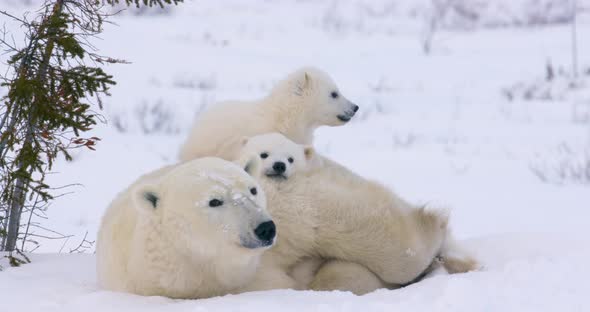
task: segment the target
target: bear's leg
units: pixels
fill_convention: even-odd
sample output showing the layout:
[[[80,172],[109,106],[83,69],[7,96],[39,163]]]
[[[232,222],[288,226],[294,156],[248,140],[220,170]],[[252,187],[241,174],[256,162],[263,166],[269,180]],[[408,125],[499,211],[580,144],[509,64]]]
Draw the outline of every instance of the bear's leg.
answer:
[[[286,269],[279,265],[267,254],[263,256],[256,272],[254,279],[247,285],[239,289],[237,293],[245,292],[278,289],[297,289],[297,283],[288,273]]]
[[[368,259],[367,267],[377,274],[380,278],[389,283],[404,285],[413,282],[428,271],[436,257],[440,255],[447,234],[448,216],[444,211],[433,210],[422,208],[418,208],[413,210],[406,218],[404,225],[397,229],[397,233],[391,233],[391,237],[396,240],[398,244],[386,245],[380,249],[384,252],[381,256],[389,255],[389,262],[385,262],[377,257],[372,257]],[[394,249],[389,247],[397,245]],[[366,264],[363,261],[358,263]]]
[[[459,244],[456,242],[449,229],[444,243],[441,251],[440,256],[442,260],[442,263],[447,272],[451,274],[458,273],[464,273],[469,271],[473,271],[477,270],[481,268],[481,266],[475,257],[474,257]]]
[[[337,260],[328,260],[320,267],[310,285],[310,289],[320,291],[329,291],[334,290],[349,291],[357,295],[363,295],[374,291],[381,288],[388,288],[390,289],[397,288],[387,284],[380,279],[372,272],[365,267],[357,263]]]
[[[316,273],[326,260],[319,258],[305,258],[293,266],[289,274],[297,283],[297,290],[308,290],[311,283],[314,279],[316,275]]]
[[[277,289],[297,289],[297,284],[294,279],[289,276],[286,272],[277,268],[268,269],[260,268],[256,274],[254,280],[247,285],[239,289],[238,293],[254,291],[259,291]]]
[[[385,282],[389,284],[404,285],[412,282],[426,270],[441,251],[447,231],[447,217],[443,212],[420,209],[413,209],[407,214],[358,215],[353,219],[346,215],[339,215],[336,222],[326,222],[325,226],[319,227],[318,253],[324,257],[357,263],[365,267]]]

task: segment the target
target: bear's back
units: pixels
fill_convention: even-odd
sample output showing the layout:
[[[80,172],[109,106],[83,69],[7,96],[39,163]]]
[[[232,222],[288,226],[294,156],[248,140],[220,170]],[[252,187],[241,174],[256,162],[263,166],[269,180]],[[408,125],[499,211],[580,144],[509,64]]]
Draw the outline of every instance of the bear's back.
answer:
[[[262,110],[258,102],[250,101],[226,101],[218,104],[202,113],[196,120],[187,140],[181,148],[179,156],[181,162],[203,157],[219,157],[223,159],[231,161],[236,158],[243,138],[253,136],[271,131],[272,120],[270,120]]]

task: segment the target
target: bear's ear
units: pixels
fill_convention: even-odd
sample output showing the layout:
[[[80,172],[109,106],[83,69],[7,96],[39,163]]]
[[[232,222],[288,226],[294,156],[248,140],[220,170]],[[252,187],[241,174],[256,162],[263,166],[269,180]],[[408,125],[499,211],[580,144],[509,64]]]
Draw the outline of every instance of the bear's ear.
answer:
[[[159,194],[155,185],[149,183],[145,183],[136,187],[133,191],[133,198],[134,206],[139,210],[143,212],[152,212],[158,209],[160,204],[161,198]]]
[[[295,94],[299,96],[303,95],[304,91],[308,89],[310,87],[311,83],[311,75],[306,72],[305,72],[297,79],[296,83],[296,87]]]
[[[307,161],[309,161],[314,157],[315,153],[315,149],[311,146],[304,146],[304,154]]]
[[[257,179],[260,177],[260,168],[261,166],[259,158],[256,156],[252,157],[243,157],[236,161],[235,163],[236,163],[244,169],[248,174]]]
[[[241,142],[241,146],[245,146],[248,142],[249,138],[247,136],[243,136],[240,141]]]
[[[308,88],[310,86],[311,82],[311,75],[306,72],[304,74],[304,88]]]

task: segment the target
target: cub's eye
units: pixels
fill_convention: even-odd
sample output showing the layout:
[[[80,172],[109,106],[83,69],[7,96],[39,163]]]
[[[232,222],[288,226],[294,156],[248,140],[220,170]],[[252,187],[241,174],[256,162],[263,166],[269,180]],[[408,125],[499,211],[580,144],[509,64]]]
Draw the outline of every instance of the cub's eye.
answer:
[[[260,156],[262,159],[265,159],[269,156],[268,153],[264,152],[265,153],[261,153]]]
[[[294,161],[295,160],[291,157],[289,157],[288,160],[289,163],[293,163]]]
[[[222,201],[218,199],[212,199],[211,201],[210,199],[209,206],[212,207],[217,207],[223,205],[223,201]]]
[[[257,195],[257,189],[254,187],[250,189],[250,193],[253,195]]]
[[[331,97],[335,99],[338,98],[339,94],[335,91],[334,91],[332,92],[331,93]]]

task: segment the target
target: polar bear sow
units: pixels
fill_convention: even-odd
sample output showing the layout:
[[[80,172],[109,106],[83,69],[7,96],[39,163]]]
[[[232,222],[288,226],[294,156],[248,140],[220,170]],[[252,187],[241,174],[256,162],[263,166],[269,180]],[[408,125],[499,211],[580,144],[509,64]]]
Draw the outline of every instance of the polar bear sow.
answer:
[[[435,257],[449,255],[452,246],[448,231],[446,214],[422,209],[409,204],[381,185],[358,176],[347,169],[319,155],[314,155],[313,149],[296,144],[279,134],[273,133],[245,139],[241,154],[246,160],[257,156],[263,161],[259,167],[262,176],[260,182],[267,194],[268,208],[281,234],[276,246],[263,255],[264,268],[278,267],[277,271],[286,274],[308,259],[337,259],[342,261],[328,261],[321,266],[311,284],[312,289],[324,290],[333,289],[350,290],[356,293],[363,293],[384,287],[394,287],[412,282],[423,274],[431,265]],[[257,285],[266,285],[263,289],[300,287],[297,282],[276,276],[264,275],[265,281],[257,274]],[[476,268],[476,263],[467,258],[453,258],[456,267],[448,267],[452,273]]]
[[[241,146],[241,140],[244,136],[248,137],[271,132],[280,132],[291,140],[300,144],[311,144],[313,139],[313,133],[316,128],[324,125],[331,126],[337,126],[345,124],[355,115],[358,107],[343,96],[336,85],[327,74],[315,68],[303,68],[292,73],[273,88],[268,96],[256,101],[244,102],[234,101],[221,103],[213,108],[201,114],[197,119],[186,141],[182,147],[179,156],[181,162],[201,157],[214,156],[229,160],[234,160]]]
[[[238,165],[216,158],[202,158],[179,165],[166,167],[144,176],[116,197],[104,215],[98,236],[97,247],[97,271],[99,284],[108,290],[128,292],[143,295],[157,295],[175,298],[204,298],[233,292],[253,280],[261,255],[274,243],[275,226],[266,210],[266,202],[264,193],[255,180]]]

